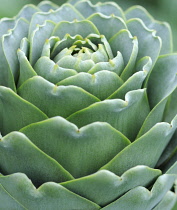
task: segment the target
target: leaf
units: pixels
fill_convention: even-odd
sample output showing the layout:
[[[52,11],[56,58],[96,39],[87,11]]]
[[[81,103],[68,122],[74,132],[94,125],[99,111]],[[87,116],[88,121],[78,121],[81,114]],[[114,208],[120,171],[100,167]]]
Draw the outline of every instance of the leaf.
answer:
[[[54,83],[55,84],[67,78],[72,76],[77,75],[77,73],[76,71],[72,69],[68,69],[60,67],[60,66],[48,58],[49,57],[44,56],[40,58],[39,58],[34,67],[36,74],[42,77],[50,82]]]
[[[125,97],[125,101],[118,99],[107,100],[100,102],[94,104],[69,116],[67,119],[75,124],[79,127],[90,124],[90,123],[98,121],[103,122],[107,122],[116,129],[121,132],[131,140],[134,140],[135,137],[147,115],[149,112],[149,107],[146,96],[146,91],[144,90],[135,90],[127,93]],[[139,111],[141,107],[141,113],[140,115]]]
[[[117,52],[117,56],[112,59],[108,59],[110,60],[107,62],[100,62],[94,65],[88,72],[88,73],[93,74],[100,71],[104,70],[108,70],[109,71],[114,72],[119,76],[124,68],[124,61],[121,53],[119,52]]]
[[[176,87],[177,85],[177,67],[176,69],[177,61],[177,54],[170,54],[168,55],[164,55],[159,57],[157,61],[149,78],[147,87],[148,93],[149,102],[151,107],[153,108],[155,105],[166,97],[170,95]]]
[[[168,123],[158,123],[145,134],[132,143],[124,149],[117,155],[107,164],[100,169],[104,169],[109,170],[119,175],[123,174],[126,170],[127,170],[137,165],[145,165],[154,168],[157,163],[158,160],[171,139],[177,127],[177,115],[170,124]],[[148,159],[147,157],[148,154]]]
[[[47,12],[51,10],[55,10],[59,8],[59,6],[58,5],[53,3],[54,2],[46,1],[41,1],[38,5],[37,7],[44,12]]]
[[[26,175],[19,173],[18,173],[8,176],[4,176],[0,177],[0,182],[6,190],[8,194],[9,194],[17,201],[27,209],[32,210],[32,209],[45,210],[57,209],[59,208],[63,210],[73,209],[90,209],[95,210],[100,209],[100,207],[94,203],[90,201],[85,199],[80,196],[73,193],[68,190],[60,185],[56,183],[50,182],[44,184],[37,189],[34,186],[31,182],[26,176]],[[3,202],[1,195],[0,198],[0,208]]]
[[[140,59],[135,68],[137,72],[135,73],[121,86],[113,93],[107,98],[112,99],[116,99],[114,98],[124,99],[126,93],[133,90],[142,89],[143,81],[144,83],[145,78],[147,78],[147,75],[151,68],[152,62],[150,57],[145,57],[141,59]]]
[[[0,184],[0,208],[3,209],[11,209],[24,210],[25,208],[17,201],[8,193],[4,187]]]
[[[87,19],[94,23],[94,24],[98,29],[101,35],[104,35],[108,41],[114,35],[118,32],[123,29],[127,29],[125,22],[121,18],[114,16],[116,15],[106,16],[100,13],[95,13],[88,18]],[[105,27],[102,26],[105,25]]]
[[[88,60],[84,60],[82,61],[79,57],[75,57],[71,55],[67,55],[63,57],[57,62],[58,63],[56,64],[63,68],[65,68],[72,69],[78,72],[78,73],[81,72],[86,72],[90,70],[94,65],[94,61],[90,59]]]
[[[50,39],[49,38],[52,34],[52,32],[55,26],[55,23],[51,21],[46,21],[43,25],[39,26],[38,24],[35,30],[34,30],[30,37],[30,49],[29,60],[32,66],[34,66],[34,65],[41,56],[44,43],[45,43],[46,39]],[[37,12],[36,14],[38,14]]]
[[[34,14],[31,21],[29,29],[29,38],[33,32],[36,28],[36,25],[43,25],[46,20],[52,21],[58,23],[61,21],[65,20],[66,21],[73,21],[75,19],[82,20],[83,18],[83,17],[72,5],[68,4],[63,4],[60,8],[54,11],[44,12],[39,12]]]
[[[105,210],[112,210],[116,208],[116,210],[120,210],[124,209],[129,210],[133,210],[152,209],[157,205],[163,198],[166,194],[171,188],[172,187],[175,180],[175,176],[171,175],[165,175],[167,174],[160,176],[155,183],[151,191],[150,191],[145,188],[140,186],[133,189],[128,192],[119,199],[102,209]]]
[[[48,181],[60,182],[69,180],[73,179],[70,173],[63,168],[59,163],[47,155],[41,150],[36,147],[25,135],[19,132],[12,132],[1,139],[0,144],[0,163],[2,170],[4,174],[10,174],[15,173],[19,171],[26,174],[33,182],[37,186]]]
[[[157,166],[161,168],[164,172],[168,173],[172,173],[171,171],[176,174],[177,172],[176,172],[177,170],[175,166],[176,166],[177,154],[177,145],[176,147],[177,139],[177,129],[176,131],[172,137],[172,139],[171,140],[162,154],[157,164]],[[173,167],[174,164],[174,169]],[[169,172],[166,172],[167,171]]]
[[[28,21],[31,21],[32,16],[36,13],[40,11],[41,10],[34,5],[30,4],[26,5],[20,10],[20,11],[16,17],[15,15],[15,19],[18,20],[20,18],[24,18]]]
[[[162,48],[160,54],[163,54],[172,53],[173,49],[172,36],[172,32],[169,24],[165,22],[156,21],[147,11],[146,9],[140,6],[135,6],[131,7],[125,12],[126,16],[127,19],[138,18],[142,20],[149,29],[156,30],[157,32],[157,36],[160,36],[162,40]]]
[[[64,86],[68,85],[72,85],[83,88],[85,90],[95,96],[101,100],[104,100],[123,84],[123,81],[118,77],[116,73],[104,70],[102,70],[92,75],[88,73],[80,73],[74,76],[68,78],[56,84],[59,85],[64,85]]]
[[[20,66],[20,72],[19,76],[18,85],[17,87],[20,87],[24,82],[30,78],[32,78],[32,77],[37,75],[36,73],[29,62],[26,56],[25,57],[25,53],[22,50],[18,49],[17,54],[18,54],[18,58]]]
[[[109,43],[113,52],[113,55],[116,56],[118,50],[119,51],[120,51],[123,57],[125,65],[126,66],[121,75],[121,77],[124,81],[128,79],[133,73],[137,55],[138,51],[138,43],[136,37],[133,38],[127,29],[123,29],[113,36],[109,41]]]
[[[57,161],[68,171],[76,178],[84,176],[95,172],[102,166],[110,160],[125,147],[130,144],[129,140],[119,132],[118,132],[106,123],[101,123],[99,122],[88,125],[79,129],[73,124],[60,117],[56,117],[42,122],[33,124],[26,127],[21,130],[34,144],[47,154],[53,158]]]
[[[163,118],[163,121],[170,122],[177,112],[177,105],[176,107],[177,101],[177,88],[175,88],[173,92],[172,92],[168,98],[168,100],[165,111]]]
[[[126,24],[132,35],[133,36],[137,36],[138,42],[138,53],[137,60],[141,59],[142,57],[147,56],[151,57],[153,64],[154,65],[159,55],[161,48],[162,45],[161,40],[157,35],[156,37],[155,31],[148,29],[144,24],[142,20],[133,18],[135,19],[132,19],[128,20]],[[145,36],[146,38],[146,39],[144,38]]]
[[[157,206],[155,206],[154,210],[163,210],[172,209],[174,206],[176,202],[177,198],[176,194],[170,191],[169,190],[161,201]]]
[[[18,130],[26,125],[31,124],[31,123],[43,120],[47,118],[47,116],[36,107],[18,96],[18,95],[9,88],[8,88],[1,86],[0,89],[0,130],[2,134],[3,135],[4,135],[12,131]]]
[[[90,21],[89,20],[85,20],[79,21],[75,20],[72,22],[62,21],[58,23],[54,29],[52,36],[58,36],[61,40],[67,34],[71,34],[69,35],[74,36],[78,34],[84,38],[88,36],[88,35],[93,33],[94,34],[98,34],[99,36],[99,32],[95,25]]]
[[[86,1],[80,1],[74,5],[77,10],[86,18],[95,13],[99,13],[98,12],[108,16],[112,14],[119,17],[124,18],[124,15],[122,10],[116,3],[112,2],[100,3],[95,4],[97,5],[93,5],[90,1],[84,0]]]
[[[59,87],[51,83],[39,76],[36,76],[26,81],[18,90],[18,94],[23,98],[36,106],[41,110],[48,116],[50,117],[57,116],[67,117],[77,111],[89,106],[90,105],[94,103],[99,101],[99,99],[80,88],[75,86],[59,86]],[[30,93],[33,92],[33,94]]]
[[[60,184],[65,187],[71,191],[84,197],[96,203],[101,206],[103,206],[107,205],[131,189],[138,186],[148,186],[151,182],[152,181],[158,177],[161,173],[160,171],[156,169],[152,169],[145,166],[137,166],[133,168],[132,168],[124,173],[121,177],[116,176],[115,174],[109,171],[105,170],[101,170],[92,175],[73,180],[66,182]]]
[[[11,18],[3,18],[1,19],[0,20],[0,38],[5,34],[7,34],[9,29],[13,29],[15,25],[16,21],[15,19]]]
[[[20,18],[17,22],[14,28],[15,29],[10,30],[8,34],[4,35],[2,39],[2,43],[4,54],[7,60],[8,65],[14,77],[14,80],[17,81],[19,73],[19,65],[17,55],[17,49],[19,48],[22,38],[26,37],[28,33],[29,24],[28,23],[25,19]],[[2,70],[5,71],[5,69]]]

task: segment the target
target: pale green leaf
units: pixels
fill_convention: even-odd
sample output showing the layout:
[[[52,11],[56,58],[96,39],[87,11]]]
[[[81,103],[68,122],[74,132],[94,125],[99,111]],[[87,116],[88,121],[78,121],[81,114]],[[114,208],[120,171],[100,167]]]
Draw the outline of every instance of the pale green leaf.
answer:
[[[46,119],[47,117],[45,114],[36,107],[18,96],[18,95],[9,88],[8,88],[1,86],[0,89],[0,130],[2,134],[3,135],[4,135],[12,131],[18,130],[23,127],[34,122],[40,121]]]
[[[78,87],[74,86],[57,86],[51,83],[39,76],[36,76],[26,81],[18,90],[18,94],[23,98],[36,106],[41,110],[48,116],[50,117],[57,116],[67,117],[75,112],[87,107],[92,104],[96,102],[101,101],[99,99],[89,93]],[[33,94],[30,93],[33,92]]]
[[[0,163],[2,170],[4,174],[10,174],[15,173],[19,171],[26,174],[33,182],[37,187],[44,183],[48,181],[60,182],[69,180],[73,179],[69,172],[64,169],[59,163],[47,155],[41,150],[34,145],[24,134],[14,131],[16,132],[12,132],[1,139],[0,144]]]

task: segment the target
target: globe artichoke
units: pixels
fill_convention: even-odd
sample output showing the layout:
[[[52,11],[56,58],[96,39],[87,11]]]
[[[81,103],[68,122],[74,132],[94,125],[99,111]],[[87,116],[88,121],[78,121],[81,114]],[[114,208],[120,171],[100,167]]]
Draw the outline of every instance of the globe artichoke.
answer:
[[[0,210],[18,210],[22,209],[39,210],[92,210],[96,209],[113,210],[175,209],[177,198],[175,184],[177,175],[177,54],[173,54],[171,31],[168,24],[155,21],[144,8],[138,6],[132,7],[124,12],[117,4],[112,2],[93,4],[86,0],[80,1],[72,0],[60,7],[50,2],[44,1],[37,6],[31,5],[26,5],[17,16],[11,19],[5,18],[1,19],[0,24],[0,127],[1,134],[0,145]]]

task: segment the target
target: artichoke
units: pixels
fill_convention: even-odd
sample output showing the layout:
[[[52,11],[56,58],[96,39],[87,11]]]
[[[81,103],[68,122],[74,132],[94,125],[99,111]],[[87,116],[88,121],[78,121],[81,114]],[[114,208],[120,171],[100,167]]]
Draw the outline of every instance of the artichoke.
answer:
[[[96,209],[113,210],[142,210],[175,209],[177,198],[175,185],[177,174],[177,54],[173,53],[171,30],[168,24],[154,20],[145,9],[139,6],[130,7],[125,13],[117,4],[112,2],[93,4],[86,0],[72,0],[60,7],[50,2],[42,1],[38,6],[26,5],[13,19],[3,18],[0,22],[0,126],[1,135],[0,142],[0,209],[5,210],[35,209],[40,210],[80,210],[92,210]]]

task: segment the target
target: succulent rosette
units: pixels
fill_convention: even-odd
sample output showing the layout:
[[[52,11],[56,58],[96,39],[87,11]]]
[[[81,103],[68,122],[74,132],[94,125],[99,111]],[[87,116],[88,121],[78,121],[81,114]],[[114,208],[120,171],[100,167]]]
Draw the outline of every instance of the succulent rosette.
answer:
[[[124,12],[117,4],[112,2],[93,4],[89,1],[75,1],[67,2],[60,7],[50,2],[44,1],[37,6],[27,4],[13,19],[5,18],[1,19],[0,24],[0,130],[2,136],[0,142],[0,209],[37,209],[46,210],[50,209],[69,210],[73,209],[92,210],[97,209],[114,210],[171,209],[175,208],[177,198],[175,184],[177,176],[177,75],[177,54],[172,53],[172,39],[169,24],[155,21],[144,8],[138,6],[132,7]]]

